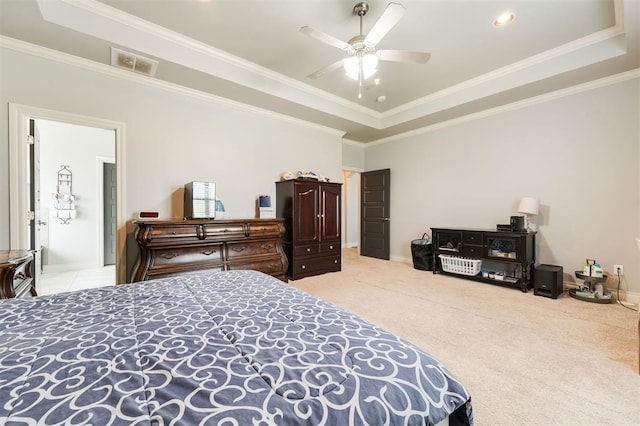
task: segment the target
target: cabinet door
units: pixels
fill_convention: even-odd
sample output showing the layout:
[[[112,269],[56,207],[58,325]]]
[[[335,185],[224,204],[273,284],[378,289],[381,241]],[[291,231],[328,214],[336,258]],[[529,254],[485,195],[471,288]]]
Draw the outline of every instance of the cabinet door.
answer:
[[[319,198],[319,187],[317,183],[296,183],[295,188],[293,215],[293,219],[292,224],[294,228],[293,244],[306,244],[318,242],[320,233],[319,230],[320,219]]]
[[[320,184],[321,206],[321,228],[321,233],[320,237],[321,241],[340,240],[341,232],[341,189],[340,185],[324,185]]]

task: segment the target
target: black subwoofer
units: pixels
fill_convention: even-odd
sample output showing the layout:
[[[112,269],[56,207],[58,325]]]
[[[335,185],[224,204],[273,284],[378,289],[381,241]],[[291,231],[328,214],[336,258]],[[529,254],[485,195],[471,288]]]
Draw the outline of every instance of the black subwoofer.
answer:
[[[542,264],[535,267],[534,278],[534,295],[549,297],[555,299],[563,292],[563,266]]]

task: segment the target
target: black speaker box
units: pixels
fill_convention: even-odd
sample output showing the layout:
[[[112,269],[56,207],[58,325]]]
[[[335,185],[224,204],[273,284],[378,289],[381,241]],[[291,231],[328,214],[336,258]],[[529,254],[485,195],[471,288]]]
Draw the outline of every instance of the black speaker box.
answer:
[[[534,276],[534,295],[549,297],[555,299],[563,292],[563,266],[542,264],[535,267]]]

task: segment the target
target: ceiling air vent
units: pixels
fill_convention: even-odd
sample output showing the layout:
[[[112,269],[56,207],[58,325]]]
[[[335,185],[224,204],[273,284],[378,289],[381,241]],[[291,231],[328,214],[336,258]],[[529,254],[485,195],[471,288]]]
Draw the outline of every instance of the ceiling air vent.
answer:
[[[158,61],[144,57],[112,47],[111,50],[111,65],[150,76],[154,76],[158,65]]]

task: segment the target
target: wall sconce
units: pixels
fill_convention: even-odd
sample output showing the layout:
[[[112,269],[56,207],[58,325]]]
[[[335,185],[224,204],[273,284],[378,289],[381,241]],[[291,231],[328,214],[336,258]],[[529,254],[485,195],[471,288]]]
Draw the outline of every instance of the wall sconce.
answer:
[[[527,233],[530,229],[530,221],[529,216],[537,216],[539,212],[539,200],[535,198],[531,197],[523,197],[520,201],[517,211],[525,215]],[[532,231],[536,231],[538,229],[531,229]]]

